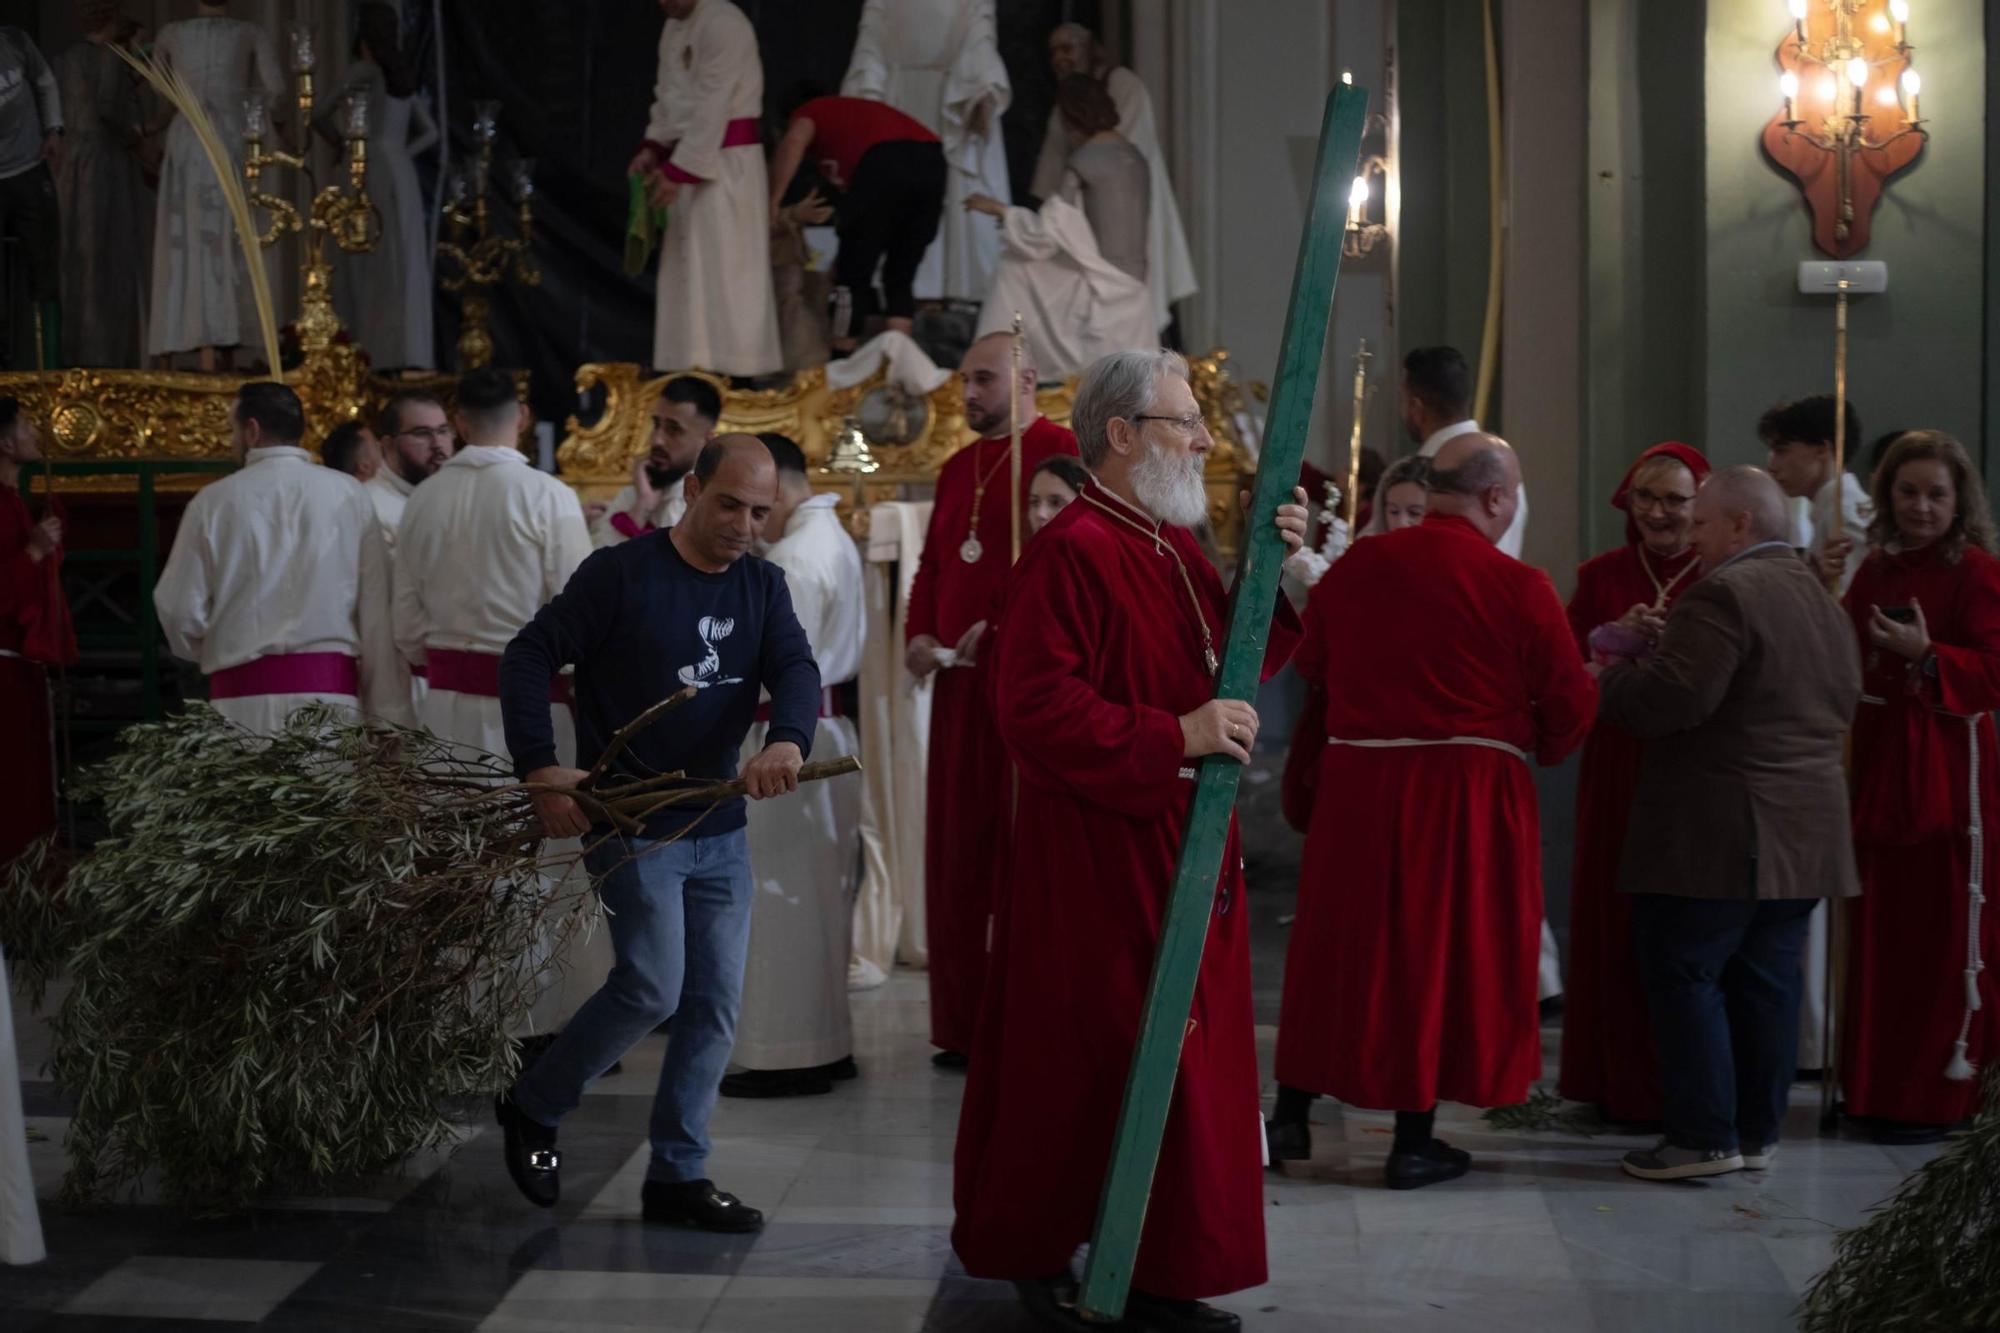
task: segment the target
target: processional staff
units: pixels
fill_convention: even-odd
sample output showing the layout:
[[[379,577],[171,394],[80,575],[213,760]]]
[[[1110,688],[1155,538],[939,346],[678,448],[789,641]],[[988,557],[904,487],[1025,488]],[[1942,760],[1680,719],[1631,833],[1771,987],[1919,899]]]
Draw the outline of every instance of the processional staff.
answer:
[[[1350,441],[1350,470],[1347,497],[1347,541],[1350,546],[1358,537],[1359,478],[1366,402],[1368,393],[1367,368],[1372,356],[1366,338],[1361,338],[1356,355],[1352,395],[1353,399],[1353,417]]]
[[[1018,392],[1023,365],[1023,318],[1017,310],[1012,319],[1011,374],[1009,395],[1010,415],[1011,486],[1010,490],[1011,544],[1010,562],[1018,562],[1021,550],[1021,518],[1022,428],[1019,411]]]

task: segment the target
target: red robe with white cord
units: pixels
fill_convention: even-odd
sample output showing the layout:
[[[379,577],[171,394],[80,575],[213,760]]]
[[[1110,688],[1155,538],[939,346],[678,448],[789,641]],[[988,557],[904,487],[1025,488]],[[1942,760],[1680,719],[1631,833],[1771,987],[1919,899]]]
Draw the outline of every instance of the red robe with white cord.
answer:
[[[1856,573],[1844,601],[1858,633],[1864,664],[1864,692],[1853,730],[1853,818],[1862,896],[1850,902],[1848,968],[1840,1074],[1848,1110],[1856,1115],[1930,1124],[1951,1124],[1979,1109],[1978,1071],[2000,1055],[2000,991],[1993,969],[2000,958],[2000,859],[2000,764],[1991,712],[2000,706],[2000,561],[1973,547],[1950,565],[1934,546],[1908,554],[1873,552]],[[1871,643],[1867,631],[1872,607],[1906,606],[1914,601],[1922,606],[1937,663],[1934,677]],[[1977,826],[1985,853],[1974,863],[1971,830]]]
[[[1536,996],[1542,893],[1537,804],[1527,757],[1553,765],[1578,746],[1593,720],[1596,696],[1547,575],[1504,554],[1463,519],[1434,513],[1421,524],[1359,542],[1316,586],[1296,662],[1302,676],[1325,687],[1329,742],[1322,757],[1288,957],[1275,1066],[1278,1082],[1364,1107],[1422,1111],[1444,1099],[1483,1107],[1523,1102],[1541,1064]]]
[[[78,655],[75,637],[60,579],[61,548],[38,562],[29,555],[29,536],[38,522],[15,487],[0,485],[0,734],[6,735],[17,779],[10,781],[9,800],[0,803],[0,865],[4,865],[56,825],[55,758],[47,666],[72,664]]]
[[[975,622],[988,624],[971,667],[944,668],[934,674],[926,802],[925,889],[932,1044],[964,1053],[971,1048],[985,976],[993,893],[1009,812],[1008,760],[992,715],[988,652],[1011,559],[1010,438],[1004,435],[967,444],[940,468],[934,504],[906,615],[907,638],[929,634],[950,650]],[[1022,429],[1021,513],[1034,470],[1047,456],[1077,454],[1074,433],[1040,416]],[[978,523],[979,560],[967,563],[959,553],[971,529],[974,493],[980,478],[987,479]]]
[[[1094,483],[1029,542],[1007,588],[1007,621],[995,664],[1000,731],[1020,773],[1006,884],[998,897],[991,971],[969,1073],[955,1153],[953,1245],[971,1275],[1020,1280],[1057,1275],[1092,1230],[1194,786],[1178,718],[1215,697],[1194,603],[1173,558],[1150,536],[1106,511],[1155,525]],[[1136,1288],[1168,1298],[1199,1300],[1266,1281],[1261,1188],[1262,1137],[1241,862],[1233,814],[1185,1042],[1132,1279]],[[1189,574],[1218,654],[1223,643],[1227,598],[1218,575],[1185,528],[1159,530]],[[1268,677],[1297,640],[1297,618],[1281,603],[1263,666]]]

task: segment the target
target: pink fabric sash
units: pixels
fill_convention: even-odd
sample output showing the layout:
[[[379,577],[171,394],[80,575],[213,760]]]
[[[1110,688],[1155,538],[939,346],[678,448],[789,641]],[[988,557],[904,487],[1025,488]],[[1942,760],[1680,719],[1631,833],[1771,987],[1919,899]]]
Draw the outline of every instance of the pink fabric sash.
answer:
[[[427,679],[431,690],[448,690],[491,698],[499,698],[499,679],[500,655],[473,651],[432,648],[427,651]],[[551,681],[549,695],[551,702],[569,704],[571,699],[565,678],[557,674]]]
[[[761,123],[757,117],[734,119],[727,122],[721,145],[723,149],[762,145]],[[678,140],[662,144],[651,140],[661,161],[660,169],[669,179],[686,184],[702,183],[702,179],[691,174],[673,164],[670,159]]]
[[[358,695],[358,662],[354,657],[335,652],[271,654],[213,673],[209,678],[211,700],[284,694],[320,694],[352,696]]]

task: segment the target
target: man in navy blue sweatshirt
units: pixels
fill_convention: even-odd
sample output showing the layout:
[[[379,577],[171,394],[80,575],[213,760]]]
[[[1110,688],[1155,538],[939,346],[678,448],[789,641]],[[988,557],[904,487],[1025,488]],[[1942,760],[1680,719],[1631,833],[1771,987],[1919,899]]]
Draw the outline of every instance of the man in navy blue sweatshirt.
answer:
[[[517,772],[526,781],[573,788],[587,772],[558,766],[547,704],[550,680],[565,664],[574,664],[578,760],[589,769],[617,730],[652,704],[691,684],[697,695],[635,738],[602,780],[680,770],[696,781],[731,778],[763,686],[772,696],[767,743],[741,770],[751,800],[792,792],[817,722],[820,676],[779,569],[749,552],[778,496],[777,470],[766,447],[752,435],[726,435],[708,443],[684,483],[687,509],[676,525],[594,553],[506,648],[499,673],[506,737]],[[645,1220],[733,1232],[756,1231],[763,1215],[715,1187],[702,1173],[709,1148],[706,1129],[733,1044],[750,928],[752,887],[742,799],[714,808],[670,807],[648,819],[641,836],[600,836],[587,859],[605,907],[616,961],[603,986],[497,1104],[509,1172],[531,1203],[552,1207],[559,1197],[558,1121],[578,1105],[584,1088],[662,1022],[673,1020],[650,1123],[652,1155],[642,1195]],[[552,791],[534,798],[549,837],[581,836],[593,830],[575,799]]]

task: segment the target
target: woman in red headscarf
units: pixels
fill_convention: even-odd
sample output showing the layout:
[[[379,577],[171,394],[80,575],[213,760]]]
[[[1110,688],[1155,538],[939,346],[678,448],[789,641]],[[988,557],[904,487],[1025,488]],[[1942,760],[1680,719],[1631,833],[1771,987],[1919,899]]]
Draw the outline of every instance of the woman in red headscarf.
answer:
[[[1616,891],[1618,865],[1639,770],[1641,743],[1614,727],[1599,721],[1585,743],[1579,777],[1572,884],[1571,927],[1559,1088],[1563,1097],[1594,1104],[1614,1123],[1657,1122],[1661,1109],[1658,1063],[1646,1004],[1634,964],[1629,901]],[[1627,514],[1624,544],[1581,565],[1567,613],[1581,653],[1590,658],[1594,632],[1600,658],[1641,651],[1669,606],[1698,576],[1698,559],[1691,545],[1692,506],[1697,487],[1711,470],[1706,458],[1691,446],[1669,441],[1646,450],[1627,472],[1610,503]]]

